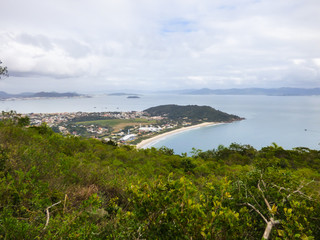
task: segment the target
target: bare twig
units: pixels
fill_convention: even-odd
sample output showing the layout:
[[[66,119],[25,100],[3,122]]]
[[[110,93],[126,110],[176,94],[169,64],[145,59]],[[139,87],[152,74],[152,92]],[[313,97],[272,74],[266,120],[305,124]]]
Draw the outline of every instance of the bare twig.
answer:
[[[259,207],[262,208],[262,207],[259,203],[251,192],[252,191],[248,191],[250,195]]]
[[[63,213],[64,215],[65,211],[67,198],[67,194],[65,194],[64,204]]]
[[[279,189],[278,193],[279,192],[283,191],[281,190],[290,191],[289,187],[288,189],[283,187],[281,187],[275,184],[272,184],[272,186],[277,188]]]
[[[258,186],[257,184],[259,191],[260,191],[265,202],[269,211],[271,212],[271,208],[272,209],[269,203],[264,194],[264,192],[260,187],[260,180],[258,184]]]
[[[300,190],[306,186],[312,183],[313,182],[315,181],[313,180],[309,182],[304,185],[301,184],[298,188],[298,189],[294,191],[288,195],[287,196],[287,200],[292,194],[297,193],[298,193],[303,196],[310,200],[311,200],[313,199],[309,196],[308,196],[302,192]]]
[[[45,230],[46,229],[49,223],[50,216],[49,209],[56,205],[61,203],[61,201],[60,201],[56,203],[55,203],[52,205],[46,208],[47,219],[46,222],[45,227],[42,229]]]
[[[268,221],[260,211],[251,204],[247,202],[247,203],[244,204],[249,206],[259,214],[268,225]]]

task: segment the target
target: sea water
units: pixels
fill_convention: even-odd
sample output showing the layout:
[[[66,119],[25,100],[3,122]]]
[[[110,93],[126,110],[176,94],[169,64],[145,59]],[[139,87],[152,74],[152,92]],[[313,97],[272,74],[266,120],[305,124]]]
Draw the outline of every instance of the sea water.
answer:
[[[241,144],[248,144],[258,149],[270,145],[274,142],[286,149],[290,149],[296,147],[305,147],[320,150],[320,96],[239,96],[217,95],[172,95],[149,94],[143,95],[139,98],[129,99],[125,96],[117,96],[99,95],[88,98],[71,98],[5,101],[0,101],[0,110],[6,111],[14,110],[20,113],[41,112],[47,113],[64,112],[75,112],[79,111],[86,112],[120,111],[141,111],[147,108],[164,104],[193,105],[207,105],[219,110],[245,118],[245,120],[228,124],[219,125],[200,128],[177,134],[163,139],[151,146],[158,147],[165,146],[174,149],[175,153],[189,153],[194,148],[205,150],[216,148],[220,145],[228,146],[233,142]]]

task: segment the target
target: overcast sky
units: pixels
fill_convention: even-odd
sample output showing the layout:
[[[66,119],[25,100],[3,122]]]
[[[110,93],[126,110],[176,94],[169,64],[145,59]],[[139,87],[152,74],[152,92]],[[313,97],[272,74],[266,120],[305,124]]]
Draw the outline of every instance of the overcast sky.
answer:
[[[8,68],[10,77],[0,81],[0,91],[14,92],[35,91],[109,91],[125,89],[149,90],[203,88],[285,87],[320,87],[320,0],[154,0],[5,0],[1,0],[0,25],[0,59]]]

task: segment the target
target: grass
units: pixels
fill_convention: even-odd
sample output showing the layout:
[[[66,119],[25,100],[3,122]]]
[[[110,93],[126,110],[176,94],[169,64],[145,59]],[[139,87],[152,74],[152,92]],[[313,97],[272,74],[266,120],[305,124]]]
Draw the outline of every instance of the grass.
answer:
[[[80,125],[81,124],[86,126],[91,125],[96,125],[102,127],[110,127],[114,129],[114,131],[119,131],[119,130],[124,128],[127,126],[131,126],[146,125],[155,124],[158,122],[155,120],[149,120],[137,118],[135,119],[113,119],[99,120],[89,121],[77,122],[76,124]]]

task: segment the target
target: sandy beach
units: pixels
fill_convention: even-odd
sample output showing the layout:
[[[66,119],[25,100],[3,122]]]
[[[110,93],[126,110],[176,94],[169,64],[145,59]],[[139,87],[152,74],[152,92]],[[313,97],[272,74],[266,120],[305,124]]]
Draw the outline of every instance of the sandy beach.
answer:
[[[146,148],[149,146],[153,145],[154,142],[158,141],[163,138],[179,133],[189,130],[201,127],[216,125],[221,124],[222,123],[212,122],[206,122],[200,124],[194,125],[187,127],[183,127],[172,131],[157,135],[148,139],[142,141],[135,146],[138,148]]]

